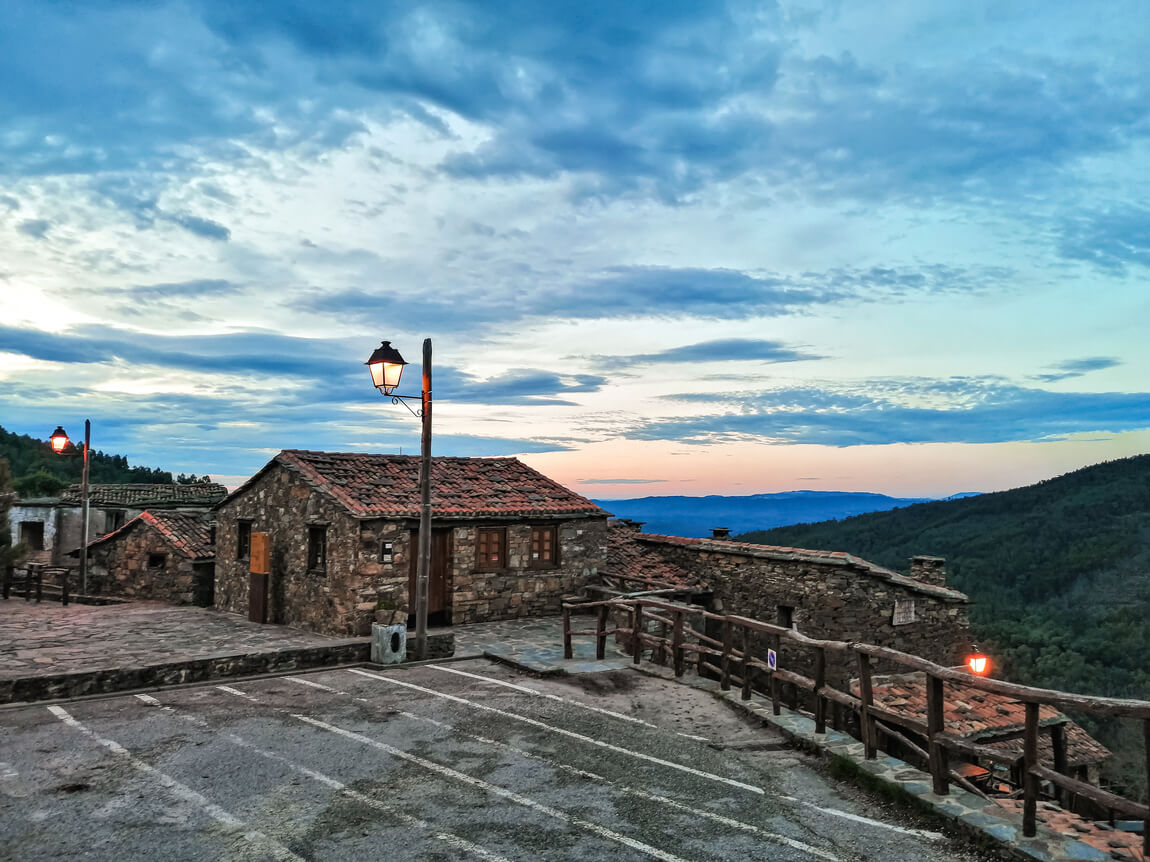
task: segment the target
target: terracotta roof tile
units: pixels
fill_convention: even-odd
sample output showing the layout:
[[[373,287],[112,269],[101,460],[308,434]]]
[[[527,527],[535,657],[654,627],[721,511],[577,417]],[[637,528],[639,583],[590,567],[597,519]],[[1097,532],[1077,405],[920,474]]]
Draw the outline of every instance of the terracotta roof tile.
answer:
[[[1083,842],[1116,859],[1145,860],[1142,850],[1143,838],[1136,833],[1120,831],[1106,824],[1092,822],[1078,815],[1055,806],[1039,804],[1036,813],[1039,821],[1054,832]],[[1023,800],[1000,799],[995,801],[999,806],[1022,818]],[[985,809],[987,813],[993,815],[997,813],[994,807]]]
[[[699,550],[742,555],[759,558],[779,560],[794,560],[847,567],[864,574],[899,585],[909,590],[934,596],[948,601],[968,602],[969,598],[964,593],[944,587],[931,585],[887,569],[845,552],[826,551],[767,545],[712,538],[692,538],[643,533],[632,534],[640,541],[688,547]]]
[[[215,548],[211,541],[211,529],[209,521],[197,514],[178,512],[157,512],[145,511],[123,525],[117,530],[89,543],[89,549],[126,535],[129,531],[146,526],[154,529],[181,555],[194,560],[210,559],[214,556]]]
[[[659,552],[648,545],[636,540],[637,532],[630,527],[609,522],[604,574],[619,577],[629,577],[647,581],[655,581],[677,587],[688,587],[704,590],[708,588],[706,582],[692,571],[666,560]]]
[[[949,733],[1021,755],[1023,743],[1021,738],[1002,740],[996,738],[1020,733],[1025,728],[1025,707],[1022,702],[955,682],[944,680],[945,726]],[[874,677],[873,694],[875,704],[906,713],[925,722],[927,713],[925,675],[920,672]],[[1081,728],[1052,706],[1040,705],[1039,722],[1042,727],[1062,723],[1067,725],[1067,764],[1073,766],[1097,762],[1110,756],[1110,752]],[[1040,758],[1048,765],[1053,765],[1053,754],[1048,733],[1040,734]],[[858,681],[852,680],[852,691],[858,693]]]
[[[189,485],[173,484],[105,484],[89,485],[90,506],[124,506],[134,508],[142,508],[171,505],[200,506],[207,508],[217,504],[227,496],[227,490],[223,485],[215,483],[202,483]],[[65,504],[78,505],[82,503],[79,485],[72,485],[62,492],[61,499]]]
[[[438,518],[501,518],[518,517],[551,518],[579,516],[607,516],[608,512],[514,458],[433,457],[431,480],[433,514]],[[419,517],[419,456],[318,452],[302,450],[284,450],[272,461],[299,474],[309,484],[333,498],[354,517]],[[259,474],[231,495],[238,496],[258,478]]]

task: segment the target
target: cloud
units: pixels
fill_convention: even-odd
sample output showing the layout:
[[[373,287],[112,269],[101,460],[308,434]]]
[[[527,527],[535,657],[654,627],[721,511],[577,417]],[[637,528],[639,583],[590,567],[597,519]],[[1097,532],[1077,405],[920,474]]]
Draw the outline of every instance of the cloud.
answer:
[[[231,238],[231,231],[225,226],[212,220],[184,213],[174,213],[161,216],[165,219],[184,228],[195,235],[214,240],[227,241]]]
[[[1150,428],[1150,393],[1058,393],[1012,385],[993,378],[952,378],[938,381],[912,379],[866,381],[849,388],[804,387],[743,394],[684,394],[675,400],[706,404],[722,404],[729,409],[720,413],[642,422],[624,435],[631,439],[711,443],[754,436],[776,442],[837,446],[938,442],[987,443],[1053,439],[1084,432],[1116,433]]]
[[[1131,264],[1150,268],[1150,208],[1140,206],[1126,205],[1090,212],[1063,220],[1057,247],[1059,255],[1065,259],[1084,261],[1105,272],[1122,275]]]
[[[16,228],[19,232],[36,239],[43,239],[52,225],[50,221],[43,219],[22,220]]]
[[[591,485],[637,485],[665,483],[666,479],[640,479],[618,478],[591,478],[578,480],[580,484]]]
[[[598,362],[608,368],[619,368],[647,364],[697,362],[759,361],[774,363],[780,363],[822,359],[826,357],[787,347],[780,341],[757,339],[729,338],[720,339],[672,348],[652,353],[594,357]]]
[[[1086,358],[1062,361],[1051,366],[1055,370],[1051,372],[1035,375],[1034,379],[1050,383],[1083,376],[1092,371],[1103,370],[1121,365],[1121,361],[1112,357],[1092,357]]]

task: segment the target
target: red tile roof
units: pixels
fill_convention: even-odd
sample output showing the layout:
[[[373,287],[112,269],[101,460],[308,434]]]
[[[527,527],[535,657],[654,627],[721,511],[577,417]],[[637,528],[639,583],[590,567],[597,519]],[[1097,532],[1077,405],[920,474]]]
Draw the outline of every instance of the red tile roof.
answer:
[[[953,602],[968,602],[969,598],[959,591],[929,584],[882,567],[848,553],[775,546],[710,538],[692,538],[643,533],[633,533],[634,538],[639,541],[684,547],[700,551],[733,554],[757,558],[788,561],[793,560],[847,567],[857,572],[899,585],[907,589]]]
[[[620,578],[635,578],[641,582],[653,581],[677,587],[689,587],[701,590],[709,589],[706,582],[695,572],[667,560],[654,548],[636,540],[637,532],[631,527],[609,522],[605,564],[603,574]]]
[[[433,457],[431,481],[433,515],[438,518],[508,518],[515,517],[548,518],[587,516],[605,517],[609,514],[590,501],[513,458]],[[357,518],[419,518],[419,456],[283,450],[263,470],[228,498],[240,495],[275,463],[296,473],[309,484],[333,499]]]
[[[953,681],[944,681],[945,727],[952,734],[1021,755],[1023,740],[1018,735],[1025,729],[1025,707],[1022,702]],[[927,714],[925,675],[920,672],[875,677],[873,688],[875,705],[913,716],[925,723]],[[1067,764],[1073,766],[1097,762],[1112,756],[1108,750],[1051,705],[1039,705],[1039,727],[1063,723],[1067,728]],[[1053,754],[1048,733],[1040,734],[1040,759],[1048,765],[1053,765]],[[858,681],[853,679],[851,686],[854,693],[858,694]],[[1012,739],[1000,739],[1005,736],[1016,736]]]
[[[117,530],[89,543],[89,549],[124,536],[131,530],[143,527],[150,527],[160,534],[176,552],[190,559],[196,560],[211,559],[215,552],[214,546],[211,542],[211,532],[210,523],[205,519],[195,514],[179,512],[155,512],[145,511],[123,525]]]
[[[228,490],[222,485],[215,483],[187,484],[105,484],[89,485],[90,506],[122,506],[132,508],[143,508],[163,506],[193,506],[209,508],[225,498]],[[81,505],[80,485],[71,485],[61,493],[61,499],[64,504]]]

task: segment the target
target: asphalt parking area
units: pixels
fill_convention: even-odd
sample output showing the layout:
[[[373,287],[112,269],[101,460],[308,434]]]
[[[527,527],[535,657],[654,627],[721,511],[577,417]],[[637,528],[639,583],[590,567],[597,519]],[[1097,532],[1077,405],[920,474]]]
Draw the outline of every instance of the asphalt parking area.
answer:
[[[77,859],[254,860],[458,859],[919,860],[970,859],[969,851],[913,824],[901,823],[827,782],[797,754],[774,744],[767,730],[750,727],[703,693],[629,671],[561,681],[534,679],[485,661],[408,668],[335,670],[235,683],[0,711],[0,858],[19,860]]]

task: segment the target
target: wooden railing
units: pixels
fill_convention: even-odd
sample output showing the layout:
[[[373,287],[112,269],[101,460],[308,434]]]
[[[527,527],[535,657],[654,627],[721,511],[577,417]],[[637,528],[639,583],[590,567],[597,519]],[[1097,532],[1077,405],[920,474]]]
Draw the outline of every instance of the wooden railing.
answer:
[[[634,665],[638,665],[649,648],[654,661],[664,664],[669,660],[677,677],[685,673],[688,654],[693,654],[696,672],[716,676],[724,692],[738,684],[743,701],[751,699],[757,676],[764,680],[775,716],[781,713],[784,686],[790,687],[792,708],[796,708],[800,690],[813,698],[815,733],[825,734],[830,711],[834,728],[843,729],[840,711],[845,706],[857,716],[859,733],[867,759],[876,758],[880,735],[896,740],[927,762],[935,794],[948,795],[951,781],[979,795],[986,795],[949,768],[949,751],[1021,768],[1023,779],[1023,835],[1033,838],[1037,829],[1037,805],[1043,780],[1063,792],[1079,795],[1112,813],[1144,821],[1143,854],[1150,859],[1150,807],[1066,775],[1066,738],[1062,725],[1050,726],[1054,769],[1041,765],[1038,755],[1040,705],[1142,721],[1147,780],[1150,785],[1150,702],[1088,696],[1025,686],[971,675],[894,649],[862,643],[807,638],[795,629],[736,615],[715,614],[700,607],[653,598],[625,597],[563,605],[564,655],[573,656],[572,636],[595,636],[597,659],[605,658],[607,637],[618,633],[629,647]],[[969,741],[945,730],[945,685],[949,681],[1024,703],[1025,723],[1022,755]],[[923,672],[926,680],[927,721],[907,712],[875,705],[873,695],[874,662],[879,661]],[[857,669],[858,696],[827,683],[827,658],[833,652]],[[812,654],[813,677],[782,668],[782,645]],[[571,613],[594,611],[595,629],[572,631]],[[760,653],[763,646],[775,651],[778,663],[772,668]],[[925,750],[898,729],[908,730],[927,740]],[[720,633],[718,639],[707,635],[708,623]],[[652,623],[659,627],[659,634],[647,630]],[[702,632],[688,623],[697,619]]]
[[[18,596],[22,587],[24,601],[28,602],[33,600],[37,603],[41,603],[46,587],[50,598],[55,599],[57,594],[63,606],[67,606],[70,600],[69,581],[70,570],[65,567],[49,567],[44,564],[30,563],[22,568],[5,568],[0,571],[0,596],[4,600],[8,600],[14,591]],[[53,579],[45,583],[44,575],[48,575]]]

